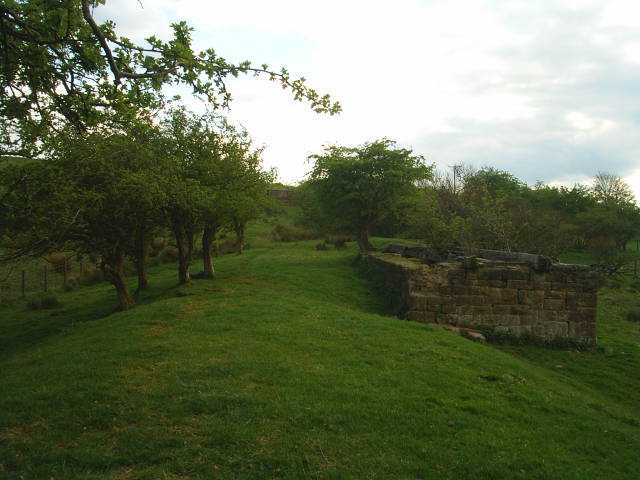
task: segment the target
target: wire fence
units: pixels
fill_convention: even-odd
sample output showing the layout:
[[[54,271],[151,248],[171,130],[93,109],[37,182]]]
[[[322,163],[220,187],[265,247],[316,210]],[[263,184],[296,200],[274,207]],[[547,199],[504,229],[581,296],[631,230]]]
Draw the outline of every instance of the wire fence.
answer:
[[[96,271],[95,263],[85,259],[70,257],[64,257],[63,259],[57,258],[53,261],[48,261],[44,259],[33,259],[7,265],[0,265],[0,301],[8,301],[26,297],[33,294],[59,291],[77,283],[81,278]]]

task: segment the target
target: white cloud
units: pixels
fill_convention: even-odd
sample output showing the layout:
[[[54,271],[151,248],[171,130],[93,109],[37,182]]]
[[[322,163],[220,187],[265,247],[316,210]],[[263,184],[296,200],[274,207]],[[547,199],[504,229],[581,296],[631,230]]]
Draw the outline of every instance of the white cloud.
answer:
[[[640,4],[634,1],[602,0],[541,1],[460,0],[336,1],[312,2],[241,0],[221,2],[190,0],[143,0],[144,10],[131,0],[108,0],[106,10],[130,36],[141,38],[154,33],[168,34],[167,23],[183,19],[196,28],[196,48],[215,47],[219,54],[235,60],[247,58],[277,66],[286,65],[293,75],[304,75],[312,87],[341,101],[345,113],[335,117],[314,115],[305,105],[292,102],[289,93],[266,81],[240,79],[229,82],[234,96],[231,118],[245,125],[258,141],[267,145],[265,157],[270,165],[277,165],[284,180],[299,179],[308,168],[303,159],[326,143],[356,144],[384,136],[394,139],[442,165],[464,162],[509,170],[526,181],[589,178],[602,169],[624,176],[635,172],[640,130],[640,108],[636,107],[640,86]]]

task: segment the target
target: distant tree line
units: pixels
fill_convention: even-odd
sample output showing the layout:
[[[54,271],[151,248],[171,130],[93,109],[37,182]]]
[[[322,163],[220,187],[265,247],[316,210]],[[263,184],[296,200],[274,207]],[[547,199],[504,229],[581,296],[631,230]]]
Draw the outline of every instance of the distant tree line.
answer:
[[[465,166],[457,166],[452,174],[439,173],[409,150],[396,148],[394,142],[385,139],[352,148],[331,146],[325,149],[324,153],[309,157],[315,162],[309,177],[298,189],[307,222],[320,229],[347,232],[355,235],[362,251],[369,249],[368,235],[422,239],[435,248],[443,250],[454,248],[466,250],[480,248],[537,253],[555,257],[573,249],[587,250],[599,265],[609,273],[615,273],[637,254],[627,251],[627,244],[640,233],[640,212],[629,186],[617,176],[607,173],[598,173],[592,185],[552,186],[538,183],[532,188],[508,172],[489,167],[475,169]]]

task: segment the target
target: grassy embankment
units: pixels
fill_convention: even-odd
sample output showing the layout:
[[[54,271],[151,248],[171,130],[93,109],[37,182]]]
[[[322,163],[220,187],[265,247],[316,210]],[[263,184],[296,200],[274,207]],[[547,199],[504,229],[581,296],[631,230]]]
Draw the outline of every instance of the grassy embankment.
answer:
[[[601,291],[598,322],[600,347],[583,352],[522,346],[500,347],[475,343],[441,330],[381,315],[385,302],[371,291],[371,280],[352,265],[356,249],[315,251],[316,240],[283,245],[272,243],[264,235],[272,226],[258,228],[245,255],[221,257],[217,263],[218,278],[177,288],[175,267],[167,264],[152,270],[151,285],[134,310],[114,314],[112,288],[103,284],[58,294],[62,308],[29,312],[22,301],[0,309],[0,473],[2,479],[317,478],[585,479],[590,478],[637,479],[640,475],[640,324],[623,320],[627,310],[640,306],[638,294],[624,289]]]

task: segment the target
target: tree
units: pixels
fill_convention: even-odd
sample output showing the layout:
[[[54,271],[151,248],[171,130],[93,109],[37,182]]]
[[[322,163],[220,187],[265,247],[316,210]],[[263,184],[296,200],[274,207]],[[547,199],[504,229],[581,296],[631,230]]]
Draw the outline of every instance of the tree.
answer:
[[[157,205],[164,203],[162,185],[164,171],[158,164],[159,152],[150,150],[146,144],[123,132],[83,135],[70,131],[59,137],[47,159],[2,170],[1,186],[4,192],[0,199],[0,224],[6,232],[5,250],[9,256],[39,256],[52,251],[60,250],[99,255],[101,269],[116,291],[120,308],[125,311],[135,305],[124,274],[125,257],[134,253],[136,234],[146,223]]]
[[[0,116],[4,120],[0,125],[0,137],[5,155],[8,151],[21,156],[34,156],[36,143],[53,130],[60,130],[69,126],[85,131],[102,122],[115,111],[121,113],[144,108],[155,109],[163,105],[162,86],[170,84],[188,85],[194,94],[203,97],[214,107],[227,105],[231,98],[225,83],[226,77],[247,74],[264,75],[292,91],[295,100],[306,99],[316,112],[339,113],[340,105],[331,101],[328,95],[320,95],[306,85],[304,78],[292,79],[287,70],[273,71],[266,64],[256,67],[247,61],[235,64],[226,61],[211,48],[199,53],[193,51],[191,39],[192,29],[184,22],[172,24],[173,38],[165,42],[153,36],[145,40],[147,45],[136,45],[129,39],[118,35],[115,24],[108,20],[99,26],[93,15],[93,9],[108,0],[4,0],[0,5]]]
[[[594,197],[597,201],[606,205],[616,205],[635,204],[635,198],[628,184],[618,176],[604,172],[599,172],[594,179],[591,191]]]
[[[396,213],[407,206],[407,202],[416,192],[416,182],[430,177],[433,167],[425,165],[423,157],[414,155],[410,149],[396,148],[394,141],[382,139],[356,147],[345,147],[333,146],[325,147],[323,154],[309,156],[315,163],[310,175],[309,183],[316,192],[321,208],[325,210],[329,216],[335,219],[335,226],[348,228],[357,234],[360,251],[365,252],[370,249],[369,235],[373,226],[387,215]]]

